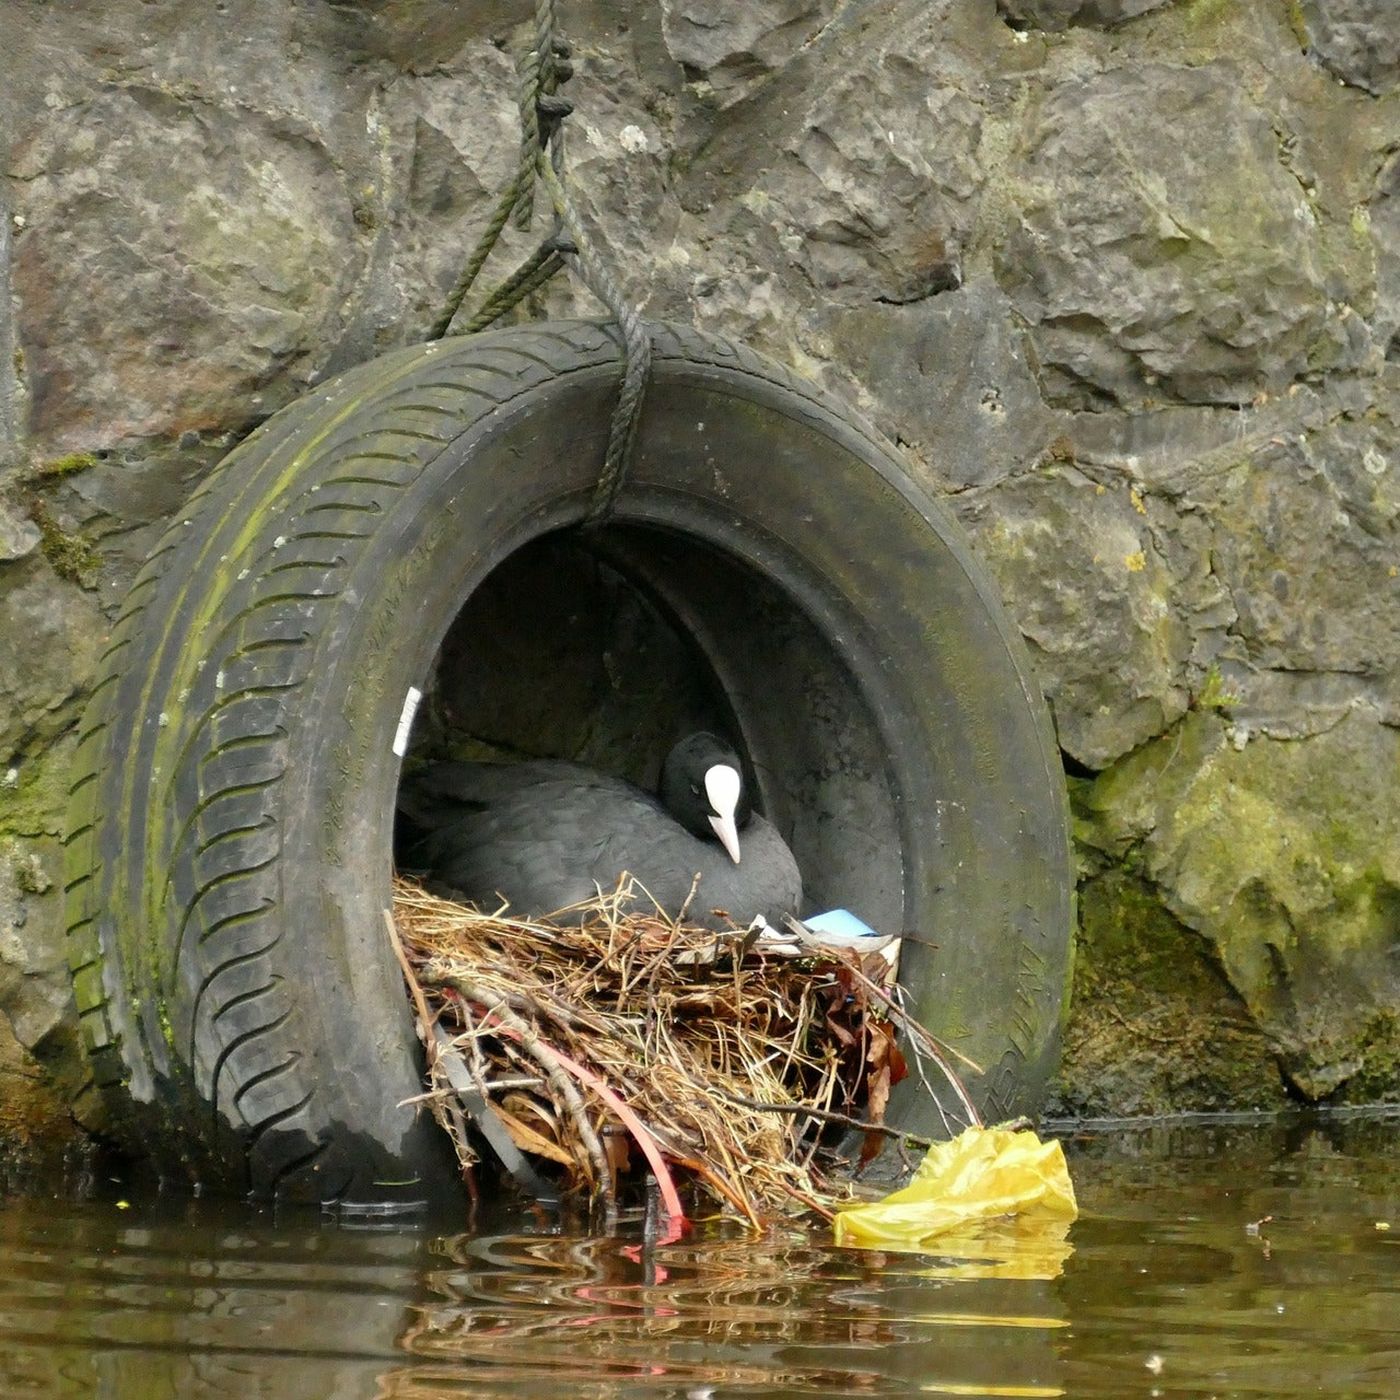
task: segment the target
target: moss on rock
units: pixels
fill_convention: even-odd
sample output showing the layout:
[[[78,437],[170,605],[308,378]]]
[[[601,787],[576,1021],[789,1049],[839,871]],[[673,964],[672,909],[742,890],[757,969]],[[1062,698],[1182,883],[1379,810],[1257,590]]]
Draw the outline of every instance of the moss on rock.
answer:
[[[28,473],[29,479],[36,481],[52,481],[91,469],[98,464],[98,459],[93,453],[80,451],[68,453],[41,464]]]
[[[61,578],[87,586],[92,582],[92,577],[100,562],[100,556],[90,543],[80,535],[63,529],[45,501],[34,496],[29,503],[29,517],[40,532],[40,549],[54,570]]]
[[[1330,731],[1305,742],[1250,741],[1218,715],[1195,711],[1174,732],[1140,749],[1077,792],[1078,835],[1099,869],[1130,865],[1160,893],[1161,910],[1200,936],[1261,1035],[1274,1044],[1291,1087],[1305,1099],[1393,1097],[1400,1089],[1394,1007],[1400,1003],[1400,815],[1393,798],[1400,772],[1400,733],[1358,709]],[[1091,937],[1083,960],[1094,969],[1096,940]]]
[[[1059,1110],[1093,1116],[1281,1106],[1286,1095],[1269,1040],[1248,1015],[1240,999],[1219,968],[1206,941],[1173,917],[1163,906],[1158,892],[1148,883],[1123,870],[1111,870],[1089,881],[1081,891],[1079,936],[1071,1014],[1066,1030],[1064,1056],[1055,1092]]]

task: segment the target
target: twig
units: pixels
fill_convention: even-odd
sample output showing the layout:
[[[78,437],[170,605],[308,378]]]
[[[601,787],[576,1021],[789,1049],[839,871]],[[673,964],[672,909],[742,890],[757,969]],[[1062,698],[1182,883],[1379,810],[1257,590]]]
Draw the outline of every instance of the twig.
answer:
[[[572,1073],[595,1091],[610,1107],[631,1133],[651,1165],[667,1211],[673,1221],[684,1222],[685,1216],[675,1185],[654,1138],[628,1104],[597,1074],[556,1051],[559,1061]]]
[[[685,922],[691,906],[700,885],[701,873],[697,871],[694,875],[688,892],[675,919],[675,924],[679,925]]]
[[[557,1052],[542,1040],[533,1027],[510,1008],[505,998],[492,990],[454,978],[448,983],[461,995],[486,1007],[496,1021],[516,1038],[522,1049],[542,1067],[550,1087],[565,1104],[590,1160],[606,1210],[611,1215],[616,1209],[615,1191],[612,1173],[602,1146],[587,1116],[586,1109]]]
[[[434,1019],[429,1010],[420,984],[409,961],[398,932],[392,913],[387,909],[382,911],[384,921],[391,945],[398,961],[417,1013],[430,1068],[436,1062],[436,1047],[433,1033]]]
[[[382,913],[388,936],[415,1008],[431,1083],[437,1083],[439,1054],[436,1022],[428,1007],[421,985],[409,961],[391,911],[386,909]],[[460,1110],[454,1099],[435,1097],[429,1100],[430,1111],[449,1136],[473,1204],[479,1200],[479,1190],[472,1171],[477,1157],[470,1144]]]

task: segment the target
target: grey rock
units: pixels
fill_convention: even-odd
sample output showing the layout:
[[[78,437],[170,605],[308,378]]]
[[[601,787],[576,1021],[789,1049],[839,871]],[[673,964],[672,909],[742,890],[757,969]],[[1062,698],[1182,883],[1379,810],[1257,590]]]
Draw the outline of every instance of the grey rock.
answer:
[[[9,309],[12,305],[11,278],[13,220],[4,189],[0,185],[0,470],[16,462],[20,455],[19,393],[18,374],[21,364],[14,332],[14,318]],[[4,505],[0,502],[0,550],[4,549]],[[0,139],[0,156],[4,155],[3,139]],[[0,561],[6,556],[0,552]]]
[[[61,847],[51,838],[41,841],[0,840],[0,1014],[5,1014],[21,1043],[30,1049],[55,1032],[65,1018],[68,1000],[66,965],[61,950],[61,930],[55,929],[45,938],[49,917],[61,922],[61,901],[51,893],[54,881],[49,863],[61,862]]]
[[[1237,70],[1219,63],[1170,70],[1147,64],[1068,81],[1049,93],[1030,122],[1013,185],[1014,222],[996,257],[999,280],[1030,327],[1047,397],[1068,407],[1142,407],[1158,400],[1240,404],[1338,356],[1329,339],[1329,305],[1319,258],[1316,215],[1279,157],[1278,139],[1266,114],[1250,104]]]
[[[1238,466],[1186,497],[1195,507],[1208,509],[1213,521],[1211,555],[1213,572],[1230,592],[1237,616],[1233,629],[1243,641],[1253,670],[1350,676],[1353,695],[1366,694],[1395,670],[1400,640],[1400,434],[1374,413],[1370,422],[1344,420],[1324,430],[1266,443]]]
[[[395,343],[421,337],[438,312],[489,218],[499,193],[514,176],[519,152],[518,119],[514,108],[517,79],[512,61],[493,46],[483,43],[460,55],[460,69],[393,83],[385,96],[384,123],[391,150],[388,204],[371,253],[381,343]],[[643,89],[625,65],[605,55],[580,55],[568,92],[581,109],[569,132],[569,178],[575,206],[592,227],[605,226],[615,269],[626,280],[635,269],[649,270],[666,246],[680,211],[665,189],[666,142],[657,121],[645,109]],[[527,232],[509,226],[468,299],[459,326],[492,287],[532,251],[548,230],[551,213],[547,193],[538,191],[535,226]],[[558,278],[552,293],[551,314],[599,314],[596,301],[569,294],[567,279]]]
[[[0,636],[6,643],[0,650],[0,764],[7,764],[21,744],[54,737],[73,716],[67,705],[79,692],[95,660],[106,629],[92,601],[77,588],[57,578],[41,561],[9,566],[0,576]]]
[[[310,380],[336,331],[340,302],[353,279],[358,253],[349,197],[325,149],[303,124],[133,83],[37,118],[11,149],[8,170],[19,191],[14,212],[25,224],[15,243],[13,276],[31,400],[30,433],[45,453],[189,430],[247,426],[292,396]]]
[[[360,58],[382,58],[407,71],[428,72],[452,60],[466,44],[477,39],[506,37],[531,10],[509,0],[476,0],[466,5],[440,0],[344,0],[330,8],[339,29],[336,38],[343,51]]]
[[[1059,416],[1047,410],[1026,360],[1023,334],[1016,328],[1006,299],[989,277],[912,305],[872,305],[832,311],[826,323],[835,353],[873,393],[867,409],[889,436],[912,447],[929,469],[932,483],[946,489],[988,485],[1034,464],[1063,429]]]
[[[1078,25],[1110,27],[1162,7],[1169,0],[997,0],[998,11],[1010,22],[1018,27],[1056,32]]]
[[[725,0],[661,0],[662,31],[669,54],[693,78],[700,79],[724,106],[746,93],[758,81],[787,62],[822,26],[837,7],[836,0],[751,0],[740,6]]]
[[[37,548],[41,537],[39,531],[32,521],[17,512],[10,503],[0,497],[0,564],[24,558]]]
[[[1369,209],[1369,223],[1374,251],[1376,275],[1376,293],[1373,326],[1375,337],[1382,350],[1392,359],[1400,358],[1400,281],[1400,159],[1392,159],[1383,171]]]
[[[1303,0],[1301,10],[1310,48],[1325,67],[1343,81],[1378,96],[1391,91],[1400,83],[1400,12],[1390,0]]]
[[[976,105],[956,89],[931,80],[923,63],[902,52],[888,52],[866,63],[812,102],[800,127],[783,145],[780,156],[741,197],[731,228],[757,227],[769,237],[774,256],[793,263],[818,296],[852,302],[914,303],[962,284],[963,255],[984,178],[977,154],[982,120]]]
[[[1113,490],[1086,477],[1071,465],[1052,463],[956,501],[1027,642],[1054,715],[1060,746],[1086,767],[1099,769],[1163,731],[1184,713],[1189,701],[1187,670],[1192,635],[1170,600],[1200,580],[1180,576],[1157,547],[1146,501],[1126,482]]]

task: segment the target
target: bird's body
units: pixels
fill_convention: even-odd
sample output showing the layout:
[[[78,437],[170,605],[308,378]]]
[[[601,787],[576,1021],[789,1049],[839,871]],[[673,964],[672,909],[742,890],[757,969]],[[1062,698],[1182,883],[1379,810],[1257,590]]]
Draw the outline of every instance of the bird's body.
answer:
[[[611,890],[624,870],[634,876],[663,910],[674,916],[686,901],[697,873],[700,879],[689,915],[697,921],[719,925],[711,910],[722,909],[740,924],[761,913],[772,922],[799,909],[802,883],[795,860],[776,829],[760,816],[741,809],[742,859],[736,861],[705,824],[716,825],[704,796],[713,763],[686,760],[683,746],[711,736],[694,736],[673,752],[663,784],[666,803],[627,782],[572,763],[544,760],[509,764],[438,763],[405,780],[399,807],[424,835],[413,847],[414,858],[428,867],[432,879],[484,907],[506,898],[516,914],[536,918]]]

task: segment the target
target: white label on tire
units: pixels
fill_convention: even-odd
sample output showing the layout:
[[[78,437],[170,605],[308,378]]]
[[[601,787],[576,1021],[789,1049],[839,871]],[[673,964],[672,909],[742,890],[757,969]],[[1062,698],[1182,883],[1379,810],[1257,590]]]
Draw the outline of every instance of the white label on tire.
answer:
[[[414,687],[410,687],[406,694],[392,746],[392,752],[399,757],[403,757],[406,752],[409,736],[415,715],[422,698],[422,692]]]

